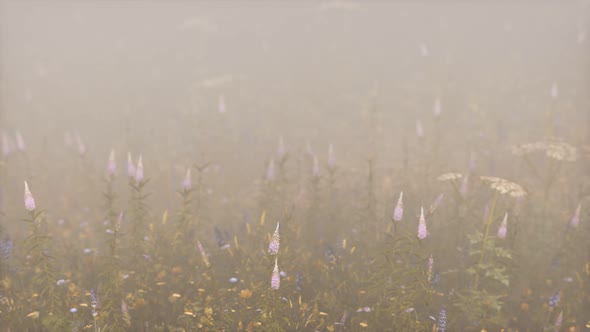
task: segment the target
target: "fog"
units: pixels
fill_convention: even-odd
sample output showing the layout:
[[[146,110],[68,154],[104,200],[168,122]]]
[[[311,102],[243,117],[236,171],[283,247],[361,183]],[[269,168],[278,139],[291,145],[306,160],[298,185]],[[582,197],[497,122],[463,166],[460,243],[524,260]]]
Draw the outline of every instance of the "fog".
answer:
[[[3,149],[0,164],[0,331],[590,331],[590,167],[590,2],[586,1],[162,1],[58,1],[0,0],[0,131]]]

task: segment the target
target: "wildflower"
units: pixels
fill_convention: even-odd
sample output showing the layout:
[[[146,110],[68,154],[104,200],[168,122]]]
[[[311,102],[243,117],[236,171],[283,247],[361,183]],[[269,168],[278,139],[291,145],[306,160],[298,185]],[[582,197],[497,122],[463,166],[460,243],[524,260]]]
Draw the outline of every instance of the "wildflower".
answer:
[[[437,324],[438,328],[437,332],[445,332],[447,322],[447,318],[446,311],[443,307],[440,312]]]
[[[207,252],[205,250],[199,240],[197,240],[197,245],[201,255],[201,257],[206,267],[209,267],[210,265]]]
[[[280,277],[279,273],[278,264],[277,258],[275,258],[275,263],[271,279],[271,288],[275,290],[278,290],[280,287]]]
[[[419,222],[418,233],[418,238],[421,239],[421,240],[426,238],[428,233],[427,234],[427,229],[425,221],[424,212],[423,207],[421,207],[421,213]]]
[[[135,177],[136,170],[134,165],[133,162],[132,157],[130,152],[128,152],[127,157],[127,171],[128,177],[133,178]]]
[[[556,319],[555,324],[556,327],[561,327],[563,320],[563,312],[562,310]]]
[[[334,168],[336,165],[336,160],[333,145],[332,143],[329,144],[328,155],[328,165],[330,168]]]
[[[573,146],[558,139],[551,138],[543,141],[523,144],[511,147],[511,152],[515,155],[522,156],[536,152],[544,152],[547,157],[560,161],[565,161],[572,162],[577,160],[578,156],[578,150]]]
[[[506,238],[507,228],[507,212],[506,212],[503,220],[498,230],[498,231],[497,235],[499,239],[504,239]]]
[[[579,203],[576,209],[575,213],[570,222],[570,226],[575,227],[576,227],[579,225],[580,219],[581,207],[581,203]]]
[[[437,179],[439,181],[448,181],[453,180],[460,179],[464,176],[460,173],[456,173],[450,172],[449,173],[445,173],[438,176]]]
[[[557,99],[559,94],[558,86],[556,82],[553,82],[552,86],[551,87],[551,96],[553,99]]]
[[[16,138],[16,144],[19,151],[23,152],[26,148],[26,146],[23,137],[20,132],[20,131],[17,130],[15,134]]]
[[[428,277],[428,281],[431,282],[432,277],[433,273],[433,268],[434,260],[432,255],[432,253],[428,259],[427,272]]]
[[[183,186],[184,191],[188,192],[189,191],[192,189],[192,182],[191,169],[189,168],[187,168],[186,174],[182,184]]]
[[[404,209],[403,204],[403,191],[401,191],[397,203],[394,209],[393,217],[394,221],[398,222],[402,220],[403,216]]]
[[[97,310],[96,310],[98,306],[98,299],[96,293],[94,289],[91,289],[90,294],[91,299],[92,315],[94,317],[96,317],[98,314]]]
[[[223,95],[220,95],[218,98],[218,112],[223,114],[224,113],[226,112],[226,105],[225,100]]]
[[[230,283],[237,283],[239,280],[237,278],[233,277],[232,276],[229,280]]]
[[[440,193],[435,199],[435,200],[430,207],[429,210],[430,213],[433,213],[440,205],[441,204],[444,197],[444,193]]]
[[[440,116],[441,112],[441,103],[440,98],[437,97],[435,100],[434,105],[434,113],[435,117],[436,117]]]
[[[113,148],[110,153],[107,168],[107,173],[109,176],[113,176],[116,170],[115,152]]]
[[[320,171],[319,162],[317,156],[314,155],[313,157],[313,161],[312,174],[314,178],[318,178],[320,175]]]
[[[422,139],[424,136],[424,130],[422,124],[420,120],[417,120],[416,125],[416,134],[419,139]]]
[[[278,160],[283,160],[286,155],[286,150],[283,137],[281,136],[279,140],[278,148],[277,150]]]
[[[141,153],[138,159],[137,165],[135,173],[135,179],[137,183],[139,183],[143,180],[144,176],[144,169],[142,160],[142,156]]]
[[[57,281],[56,284],[57,286],[61,286],[65,284],[67,282],[63,279],[61,279]]]
[[[480,179],[490,183],[490,188],[495,190],[502,194],[507,194],[511,196],[516,198],[524,196],[527,194],[523,187],[515,183],[502,178],[486,176],[481,176]]]
[[[279,228],[279,224],[278,222],[274,233],[275,234],[273,234],[269,245],[268,252],[272,255],[278,255],[280,244]]]
[[[271,159],[268,165],[266,176],[266,178],[269,182],[270,181],[274,180],[275,176],[275,170],[274,159]]]
[[[550,297],[549,302],[549,306],[552,308],[556,308],[560,301],[560,291],[557,291],[555,294]]]
[[[24,198],[25,208],[28,210],[26,211],[33,212],[36,208],[35,201],[32,194],[29,189],[27,182],[26,181],[24,182],[25,186]]]

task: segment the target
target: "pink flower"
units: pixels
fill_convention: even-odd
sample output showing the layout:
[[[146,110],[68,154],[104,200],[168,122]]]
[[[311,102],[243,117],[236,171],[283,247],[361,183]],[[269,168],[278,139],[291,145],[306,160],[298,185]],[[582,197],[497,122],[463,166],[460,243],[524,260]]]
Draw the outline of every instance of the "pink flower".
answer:
[[[108,162],[107,167],[107,173],[109,176],[113,176],[115,173],[116,169],[115,152],[113,148],[110,153]]]
[[[271,279],[271,288],[275,290],[278,290],[280,287],[280,276],[278,266],[277,258],[275,258],[275,263]]]
[[[573,227],[577,227],[579,224],[580,220],[581,206],[581,202],[577,207],[575,213],[570,222],[570,225]]]
[[[425,220],[423,207],[421,207],[421,213],[419,222],[418,233],[418,238],[421,240],[425,239],[427,236],[428,235],[427,228]]]
[[[499,239],[505,239],[507,234],[507,214],[506,212],[503,220],[498,230],[498,231],[497,235]]]
[[[135,179],[137,183],[140,183],[144,178],[144,169],[142,160],[142,156],[141,153],[138,159],[137,165],[135,173]]]
[[[28,184],[25,180],[24,185],[25,185],[24,200],[26,210],[30,212],[34,211],[36,208],[35,201],[32,194],[29,189]]]
[[[192,188],[192,181],[191,170],[189,167],[186,172],[185,179],[184,177],[183,184],[183,189],[186,191],[190,191]]]
[[[279,226],[278,222],[277,225],[273,235],[272,235],[268,250],[271,255],[278,255],[280,244]]]
[[[403,207],[403,192],[400,192],[399,199],[398,197],[397,203],[394,209],[393,219],[397,222],[401,221],[403,217],[404,208]]]
[[[132,157],[130,152],[128,152],[127,157],[127,171],[128,177],[133,178],[135,177],[136,171],[135,166],[133,163]]]

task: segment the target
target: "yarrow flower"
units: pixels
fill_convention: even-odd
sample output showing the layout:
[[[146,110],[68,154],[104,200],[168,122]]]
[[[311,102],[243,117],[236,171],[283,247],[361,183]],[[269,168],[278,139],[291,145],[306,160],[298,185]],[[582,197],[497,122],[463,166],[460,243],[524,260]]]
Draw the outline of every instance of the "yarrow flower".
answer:
[[[142,158],[142,155],[140,154],[138,159],[137,166],[135,172],[135,180],[138,184],[139,183],[144,179],[144,170]]]
[[[510,148],[513,155],[522,156],[538,152],[544,152],[547,157],[560,161],[565,161],[572,162],[578,160],[578,152],[577,148],[556,138],[548,138],[548,139],[541,141],[513,146]]]
[[[133,162],[132,157],[130,152],[128,152],[127,157],[127,171],[128,177],[133,178],[135,177],[136,171],[135,166]]]
[[[272,274],[271,281],[271,289],[278,290],[280,287],[280,276],[279,271],[277,258],[275,258],[275,263]]]
[[[182,184],[183,185],[183,189],[188,192],[189,191],[192,189],[192,182],[191,169],[189,168],[187,168],[186,174]]]
[[[419,222],[418,233],[418,237],[421,241],[422,240],[426,238],[428,234],[427,232],[427,228],[425,220],[423,207],[421,207],[421,213]]]
[[[30,190],[29,189],[28,184],[25,180],[24,184],[25,186],[24,197],[24,201],[26,210],[30,212],[34,211],[36,208],[35,201],[33,196]]]
[[[507,212],[506,212],[502,222],[498,230],[498,231],[497,235],[499,239],[504,239],[506,238],[507,230]]]
[[[268,250],[268,252],[272,255],[278,255],[280,244],[279,227],[279,223],[277,223],[277,225],[273,235],[272,235]]]
[[[449,173],[445,173],[437,177],[437,180],[440,181],[447,181],[460,179],[464,176],[460,173],[456,173],[450,172]]]
[[[398,198],[397,203],[394,209],[393,217],[394,221],[398,222],[402,220],[403,216],[404,209],[403,204],[403,192],[400,192],[400,194]]]
[[[490,188],[495,190],[502,194],[507,194],[511,196],[516,198],[521,197],[527,195],[527,194],[523,187],[515,183],[502,178],[487,176],[480,176],[480,179],[490,184]]]
[[[115,173],[116,169],[115,152],[113,148],[110,153],[108,162],[107,167],[107,173],[109,176],[113,176]]]

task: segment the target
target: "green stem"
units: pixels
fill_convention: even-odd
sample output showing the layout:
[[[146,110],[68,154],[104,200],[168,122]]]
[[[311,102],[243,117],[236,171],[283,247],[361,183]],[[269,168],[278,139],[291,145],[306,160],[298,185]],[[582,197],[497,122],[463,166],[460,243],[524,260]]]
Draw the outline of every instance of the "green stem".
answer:
[[[494,215],[498,197],[498,193],[499,192],[495,191],[493,200],[491,208],[486,222],[485,231],[482,240],[480,256],[477,264],[478,268],[484,261],[486,250],[486,243],[488,239],[489,235],[490,227],[494,219]],[[479,271],[476,272],[474,283],[474,289],[477,289],[479,281]]]

